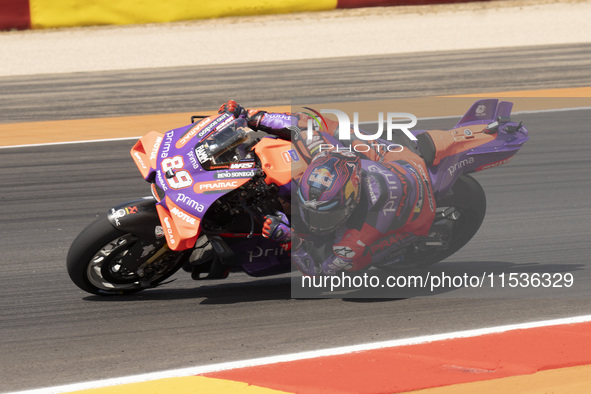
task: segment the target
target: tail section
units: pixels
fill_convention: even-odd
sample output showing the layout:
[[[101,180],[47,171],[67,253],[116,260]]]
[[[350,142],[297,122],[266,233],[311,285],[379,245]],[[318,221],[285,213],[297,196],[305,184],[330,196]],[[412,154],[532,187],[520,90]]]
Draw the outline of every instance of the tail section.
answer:
[[[502,119],[509,118],[514,103],[504,101],[500,101],[497,99],[483,99],[475,102],[462,118],[454,127],[455,128],[483,124],[488,124],[498,120],[500,116]]]

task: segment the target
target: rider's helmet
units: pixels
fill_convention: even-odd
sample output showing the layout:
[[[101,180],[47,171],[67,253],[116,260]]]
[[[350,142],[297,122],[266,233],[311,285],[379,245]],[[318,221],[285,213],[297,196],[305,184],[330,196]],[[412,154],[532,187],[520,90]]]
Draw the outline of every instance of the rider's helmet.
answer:
[[[360,198],[361,165],[359,157],[348,151],[325,151],[315,156],[301,177],[298,188],[298,202],[301,218],[310,231],[316,234],[326,234],[333,231],[346,222],[359,202]]]

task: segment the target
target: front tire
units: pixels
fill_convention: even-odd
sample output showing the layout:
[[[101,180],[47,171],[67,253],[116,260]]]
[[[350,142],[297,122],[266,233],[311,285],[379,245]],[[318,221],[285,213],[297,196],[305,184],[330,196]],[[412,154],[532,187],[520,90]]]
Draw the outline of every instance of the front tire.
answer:
[[[107,295],[128,294],[137,292],[157,285],[175,273],[184,263],[188,254],[184,252],[175,252],[168,249],[164,238],[148,241],[139,238],[133,234],[124,232],[113,227],[106,217],[97,220],[81,232],[72,244],[67,256],[67,270],[71,279],[79,288],[92,294]],[[137,263],[137,268],[127,269],[125,263],[132,257]],[[131,256],[131,252],[140,256]],[[147,260],[152,260],[148,265]]]

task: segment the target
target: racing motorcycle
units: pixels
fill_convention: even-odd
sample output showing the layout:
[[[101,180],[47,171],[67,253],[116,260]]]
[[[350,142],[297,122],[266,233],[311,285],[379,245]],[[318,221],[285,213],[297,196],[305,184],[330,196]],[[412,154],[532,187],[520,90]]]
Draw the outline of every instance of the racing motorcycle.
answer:
[[[232,272],[244,272],[254,278],[286,273],[291,271],[290,254],[275,242],[263,237],[261,233],[265,215],[279,211],[290,212],[293,178],[305,171],[305,165],[289,142],[249,129],[245,120],[224,113],[203,117],[193,116],[189,125],[162,133],[153,131],[140,138],[131,150],[131,155],[143,177],[150,184],[152,195],[120,204],[83,230],[72,243],[67,258],[67,270],[72,281],[80,288],[90,293],[103,295],[126,294],[158,286],[181,268],[190,273],[194,280],[224,279]],[[486,213],[486,196],[480,184],[468,174],[505,164],[529,138],[526,127],[509,119],[513,104],[495,99],[478,100],[451,130],[413,130],[416,141],[409,139],[403,142],[419,152],[427,164],[437,210],[436,216],[428,236],[418,238],[404,248],[389,249],[389,235],[377,242],[371,266],[387,270],[432,264],[447,258],[467,243],[479,229]]]

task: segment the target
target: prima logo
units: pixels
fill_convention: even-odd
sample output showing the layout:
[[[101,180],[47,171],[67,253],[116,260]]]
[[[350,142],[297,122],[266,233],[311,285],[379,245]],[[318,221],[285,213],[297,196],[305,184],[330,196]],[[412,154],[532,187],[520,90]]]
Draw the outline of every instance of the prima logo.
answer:
[[[284,254],[285,252],[282,248],[264,249],[258,246],[257,245],[254,249],[248,252],[249,259],[247,261],[252,262],[257,258],[275,256],[280,256]]]
[[[197,160],[193,151],[189,151],[187,154],[188,157],[191,164],[194,169],[199,169],[200,167],[198,163],[197,164]]]
[[[205,208],[203,205],[194,200],[182,193],[178,193],[177,196],[176,200],[177,204],[179,202],[186,205],[187,206],[198,212],[203,212]]]
[[[470,158],[464,159],[453,165],[448,168],[447,170],[451,176],[459,169],[460,169],[470,164],[474,163],[474,158],[472,157],[468,157]]]
[[[174,134],[174,131],[170,131],[165,134],[164,145],[163,145],[160,157],[163,159],[168,157],[168,153],[170,149],[172,142]]]
[[[380,165],[373,164],[368,167],[368,171],[378,174],[385,180],[388,186],[387,189],[389,194],[387,202],[381,210],[382,214],[385,216],[392,212],[392,213],[396,213],[398,209],[397,208],[399,204],[398,199],[398,189],[400,185],[398,180],[399,178],[393,173],[384,168]]]

